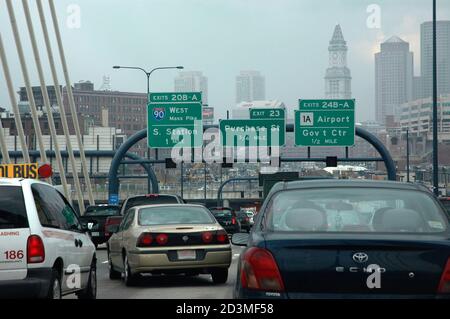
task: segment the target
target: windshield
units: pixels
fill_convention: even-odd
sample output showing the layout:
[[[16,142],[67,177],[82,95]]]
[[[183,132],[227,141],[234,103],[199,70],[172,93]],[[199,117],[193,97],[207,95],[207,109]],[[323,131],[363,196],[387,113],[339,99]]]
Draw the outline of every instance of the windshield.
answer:
[[[422,192],[390,189],[344,188],[322,188],[310,190],[296,190],[280,192],[274,197],[267,213],[268,228],[274,231],[327,232],[357,232],[380,233],[435,233],[447,231],[448,224],[442,211],[432,197]]]
[[[28,223],[27,214],[24,202],[24,199],[21,187],[13,186],[2,186],[0,189],[0,229],[5,229],[28,228]]]
[[[114,216],[119,214],[119,208],[117,207],[105,206],[107,207],[88,207],[85,213],[85,216]]]
[[[164,225],[185,224],[214,224],[215,222],[213,218],[206,209],[199,207],[172,207],[158,207],[144,208],[139,211],[138,223],[142,226]]]

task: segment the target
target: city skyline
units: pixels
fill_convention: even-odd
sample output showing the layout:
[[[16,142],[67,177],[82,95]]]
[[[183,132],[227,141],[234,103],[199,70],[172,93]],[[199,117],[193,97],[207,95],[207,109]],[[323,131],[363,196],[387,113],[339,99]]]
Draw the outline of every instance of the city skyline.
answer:
[[[93,2],[80,0],[76,2],[82,10],[82,23],[79,29],[62,28],[69,61],[73,66],[70,71],[73,82],[84,79],[94,81],[98,87],[104,75],[111,75],[112,90],[134,92],[145,92],[145,79],[134,72],[117,74],[111,70],[111,66],[117,64],[133,64],[148,67],[171,64],[184,65],[187,71],[200,69],[209,79],[209,104],[216,108],[217,116],[222,116],[235,105],[235,88],[234,77],[240,70],[251,69],[259,70],[265,75],[267,83],[267,99],[281,100],[291,109],[296,107],[298,98],[317,98],[323,96],[323,71],[327,66],[327,50],[330,32],[336,24],[341,24],[349,44],[349,64],[352,68],[353,84],[353,97],[358,101],[357,117],[359,121],[375,119],[374,78],[374,55],[380,43],[396,33],[410,43],[417,57],[420,49],[420,23],[431,20],[431,6],[420,1],[413,1],[416,5],[404,7],[407,2],[402,0],[395,3],[379,1],[381,12],[381,29],[369,28],[366,23],[370,1],[362,1],[350,4],[339,1],[329,1],[328,8],[313,19],[308,16],[319,7],[314,1],[283,1],[285,5],[281,6],[269,1],[259,6],[252,0],[245,4],[239,1],[218,1],[213,4],[200,0],[195,4],[204,4],[213,15],[206,20],[196,19],[199,13],[183,1],[160,2],[156,1],[134,4],[124,18],[132,23],[118,27],[110,23],[119,13],[123,15],[122,3],[116,1],[113,6],[101,0]],[[149,21],[137,17],[150,8],[161,15],[176,6],[183,15],[176,15],[182,25],[186,25],[186,29],[172,28],[168,20],[153,19]],[[151,85],[153,91],[170,91],[176,72],[161,72],[152,76]],[[13,46],[8,46],[7,54],[14,71],[13,78],[15,87],[24,86]],[[0,28],[5,42],[11,41],[10,28],[6,12],[0,11]],[[61,25],[67,16],[67,6],[74,1],[62,0],[56,3]],[[0,106],[10,108],[4,82],[0,80]],[[126,35],[133,31],[138,39],[147,29],[145,38],[152,41],[138,45]],[[450,8],[441,2],[438,19],[450,19]],[[111,8],[104,17],[94,16],[95,8],[106,5]],[[102,35],[106,32],[115,32],[117,36],[115,43],[104,42]],[[236,9],[240,10],[234,24],[225,23]],[[22,12],[17,4],[18,23],[23,23]],[[123,51],[120,56],[116,52],[123,46],[138,49]],[[261,22],[270,16],[275,21],[268,26]],[[31,69],[32,84],[38,84],[35,72]],[[314,25],[314,36],[310,35],[311,29],[302,26]],[[283,16],[282,20],[272,16],[274,11]],[[210,18],[218,21],[205,28]],[[415,63],[416,75],[420,61],[418,56]],[[89,58],[85,58],[83,52],[90,52]],[[27,39],[23,38],[24,46],[28,46]],[[100,24],[92,23],[100,18]],[[94,38],[96,50],[92,50]],[[177,40],[172,43],[173,35]]]

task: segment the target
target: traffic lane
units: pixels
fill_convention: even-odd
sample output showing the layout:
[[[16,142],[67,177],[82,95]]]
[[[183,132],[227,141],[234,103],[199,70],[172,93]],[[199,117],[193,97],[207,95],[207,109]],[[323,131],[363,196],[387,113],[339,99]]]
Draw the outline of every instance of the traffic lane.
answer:
[[[97,252],[98,264],[97,274],[98,286],[97,299],[227,299],[232,298],[232,294],[237,274],[237,264],[239,256],[243,249],[242,247],[233,246],[233,258],[229,273],[228,282],[222,285],[214,285],[210,275],[202,275],[190,277],[180,275],[166,276],[156,276],[146,275],[142,277],[137,286],[133,287],[126,287],[122,280],[113,280],[109,279],[109,275],[106,250],[100,248]],[[74,298],[70,296],[67,298]]]

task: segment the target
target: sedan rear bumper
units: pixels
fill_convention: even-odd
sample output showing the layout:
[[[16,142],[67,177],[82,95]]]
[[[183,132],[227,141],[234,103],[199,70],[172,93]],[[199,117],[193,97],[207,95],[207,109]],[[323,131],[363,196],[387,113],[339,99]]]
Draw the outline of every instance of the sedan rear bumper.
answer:
[[[151,250],[151,249],[136,251],[132,251],[128,253],[128,259],[132,273],[143,273],[164,270],[168,270],[216,268],[227,268],[231,265],[232,255],[231,247],[227,246],[228,247],[210,248],[176,247],[165,250]],[[196,260],[178,260],[177,255],[178,250],[196,250]]]

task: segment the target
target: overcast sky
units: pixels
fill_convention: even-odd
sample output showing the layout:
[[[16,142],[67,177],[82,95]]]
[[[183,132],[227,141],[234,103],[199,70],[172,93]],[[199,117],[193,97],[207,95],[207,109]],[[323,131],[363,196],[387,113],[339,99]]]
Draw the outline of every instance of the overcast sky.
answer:
[[[99,89],[104,75],[110,75],[113,90],[140,92],[146,92],[145,76],[138,72],[123,70],[112,70],[113,65],[135,65],[147,68],[166,65],[184,65],[187,70],[200,70],[209,78],[209,104],[217,109],[216,116],[220,117],[235,104],[235,76],[242,70],[259,70],[266,78],[266,98],[283,101],[290,108],[297,107],[298,98],[322,98],[324,94],[324,77],[328,62],[328,44],[336,24],[340,24],[349,47],[348,59],[353,78],[352,85],[353,94],[357,101],[357,120],[374,120],[374,54],[378,49],[380,43],[395,34],[409,42],[414,53],[416,74],[420,73],[420,23],[431,20],[431,0],[199,0],[55,0],[56,4],[72,81],[92,80]],[[17,88],[23,84],[4,0],[0,0],[0,27],[13,75],[14,84]],[[39,85],[34,67],[21,2],[14,0],[16,13],[21,29],[33,85]],[[162,71],[152,76],[152,91],[173,91],[173,80],[178,71]],[[378,4],[381,10],[381,24],[379,29],[367,27],[367,7],[372,4]],[[73,3],[81,9],[81,28],[68,28],[67,20],[73,17],[67,11]],[[450,19],[450,0],[438,0],[438,19]],[[0,72],[0,106],[11,108],[2,72]],[[42,39],[34,0],[30,2],[38,37]],[[48,72],[47,83],[52,81]]]

